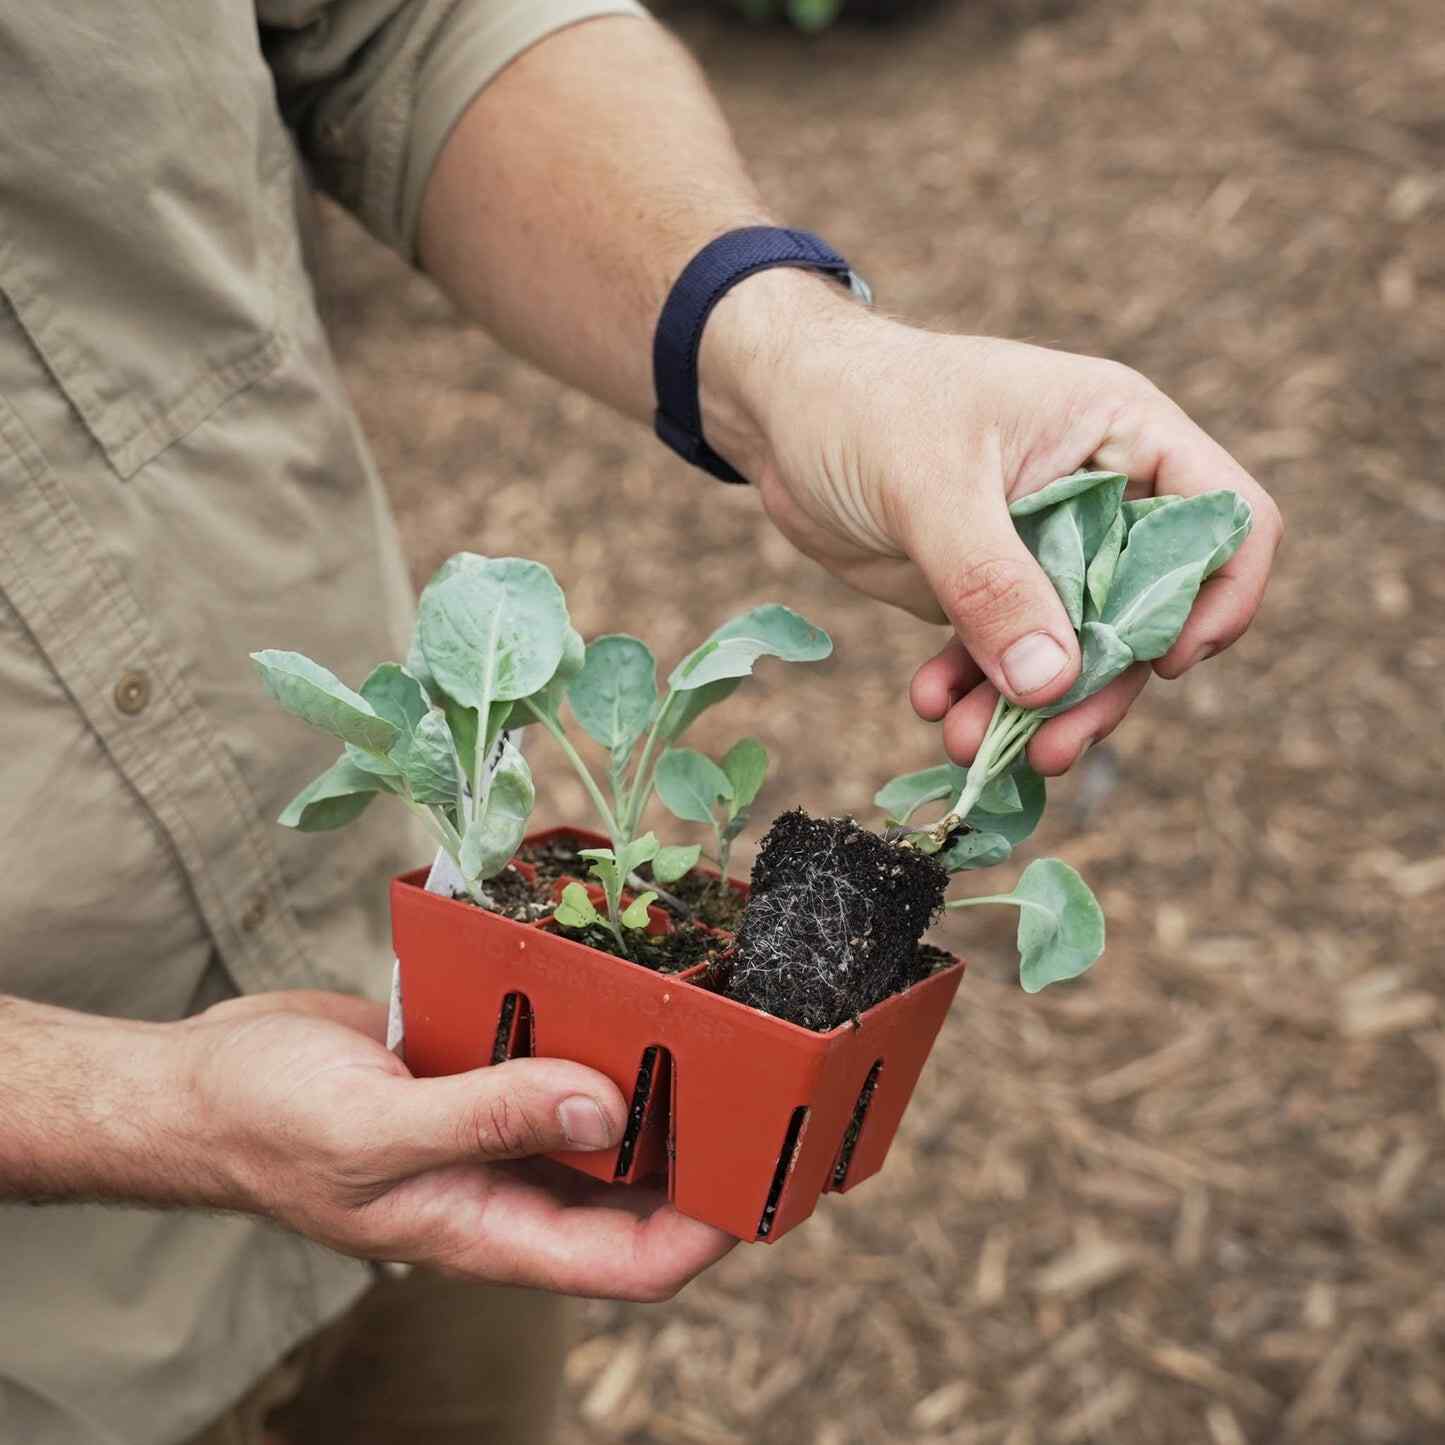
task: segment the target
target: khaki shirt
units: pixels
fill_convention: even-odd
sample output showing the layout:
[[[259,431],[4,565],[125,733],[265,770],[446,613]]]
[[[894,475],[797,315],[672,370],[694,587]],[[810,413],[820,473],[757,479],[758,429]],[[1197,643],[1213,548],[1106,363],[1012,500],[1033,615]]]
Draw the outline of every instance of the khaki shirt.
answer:
[[[384,994],[390,964],[385,878],[428,857],[399,811],[378,808],[354,828],[319,839],[276,827],[276,814],[336,748],[287,717],[265,695],[246,657],[259,646],[301,649],[356,685],[375,661],[403,656],[412,593],[386,501],[320,325],[302,251],[309,199],[303,165],[386,242],[410,256],[424,185],[445,137],[477,90],[509,59],[553,29],[592,14],[634,9],[629,0],[84,0],[52,5],[9,0],[0,5],[0,762],[0,992],[111,1015],[171,1020],[237,991],[312,987]],[[248,1218],[82,1206],[0,1207],[0,1440],[45,1445],[184,1441],[222,1411],[294,1343],[343,1309],[369,1283],[369,1269]]]

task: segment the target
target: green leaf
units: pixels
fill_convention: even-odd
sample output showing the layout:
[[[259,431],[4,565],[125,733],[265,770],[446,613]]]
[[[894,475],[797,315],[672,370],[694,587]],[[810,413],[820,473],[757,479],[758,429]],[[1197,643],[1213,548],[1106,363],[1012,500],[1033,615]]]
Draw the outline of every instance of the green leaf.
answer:
[[[465,706],[448,697],[443,693],[438,693],[442,710],[455,745],[458,759],[469,781],[474,776],[476,751],[479,744],[479,714],[477,709]],[[505,707],[511,704],[501,704]]]
[[[338,828],[353,820],[366,808],[379,791],[389,790],[377,776],[357,766],[344,754],[339,760],[305,787],[287,806],[278,819],[281,824],[305,832],[319,832]]]
[[[628,907],[621,912],[619,919],[622,925],[630,929],[638,930],[647,928],[650,919],[648,909],[658,896],[656,892],[649,890],[638,895]]]
[[[992,866],[1007,860],[1014,849],[1007,838],[997,832],[987,831],[972,831],[954,835],[934,859],[950,873]]]
[[[362,685],[360,693],[379,715],[392,723],[398,730],[398,735],[387,756],[376,756],[349,744],[347,750],[352,761],[361,768],[395,779],[405,777],[407,760],[416,727],[429,711],[431,704],[420,683],[403,668],[393,663],[384,663],[375,668]]]
[[[1119,474],[1085,474],[1091,478],[1089,487],[1045,506],[1037,506],[1014,517],[1022,539],[1052,582],[1076,631],[1083,621],[1087,569],[1118,514],[1127,479]],[[1015,504],[1021,507],[1052,492],[1059,482]],[[1076,478],[1066,478],[1061,480],[1072,484]]]
[[[1248,502],[1236,494],[1233,518],[1233,529],[1214,551],[1205,567],[1206,579],[1220,568],[1238,551],[1252,528],[1252,510]]]
[[[1073,868],[1057,859],[1040,859],[1028,864],[1011,896],[1035,905],[1020,907],[1017,937],[1020,959],[1020,981],[1024,990],[1033,994],[1049,984],[1082,975],[1102,954],[1105,947],[1105,923],[1103,913],[1087,884]]]
[[[1173,494],[1161,494],[1143,498],[1125,501],[1120,509],[1126,525],[1126,536],[1140,520],[1161,508],[1183,500],[1180,496]]]
[[[523,698],[545,686],[556,672],[567,649],[570,629],[564,595],[547,567],[518,558],[490,559],[464,552],[449,560],[423,592],[419,606],[418,634],[420,650],[431,678],[457,703],[479,709],[494,702]]]
[[[1127,479],[1118,473],[1106,471],[1079,471],[1058,479],[1044,487],[1012,502],[1009,508],[1010,515],[1016,519],[1036,513],[1083,494],[1106,483],[1127,485]]]
[[[457,764],[451,734],[444,716],[438,709],[427,712],[418,724],[406,750],[403,767],[407,787],[413,800],[419,803],[455,807],[459,799]]]
[[[817,32],[830,26],[842,10],[843,0],[787,0],[788,17],[796,28],[806,32]]]
[[[566,884],[559,902],[552,916],[557,923],[565,927],[580,929],[602,921],[585,888],[579,881]]]
[[[431,705],[419,681],[400,665],[393,663],[383,663],[373,669],[361,686],[360,694],[378,715],[389,721],[408,738],[431,709]]]
[[[1037,709],[1038,714],[1045,718],[1056,716],[1098,691],[1119,676],[1136,660],[1133,652],[1122,640],[1113,626],[1097,621],[1085,622],[1081,635],[1082,661],[1079,676],[1066,694],[1055,702]]]
[[[558,665],[555,675],[565,682],[570,680],[580,673],[585,664],[586,652],[586,645],[580,633],[569,625],[565,638],[562,658]]]
[[[1105,605],[1127,530],[1124,514],[1121,507],[1115,514],[1088,566],[1086,576],[1085,621],[1096,620]]]
[[[671,687],[685,692],[722,679],[740,678],[750,674],[756,661],[769,655],[787,661],[817,661],[831,655],[832,643],[827,634],[787,607],[777,604],[766,604],[741,615],[718,628],[704,643],[680,662],[668,679]]]
[[[1016,526],[1022,540],[1052,583],[1068,614],[1071,625],[1077,630],[1082,620],[1084,586],[1086,566],[1080,515],[1072,499],[1057,506],[1026,515],[1016,520]]]
[[[396,726],[378,714],[366,699],[343,684],[334,674],[297,652],[265,650],[250,654],[268,691],[285,709],[311,725],[369,753],[385,755],[400,733]]]
[[[677,817],[686,821],[715,824],[713,809],[718,802],[732,799],[733,787],[726,773],[704,754],[689,748],[674,748],[665,753],[659,761],[656,772],[656,789],[664,805]]]
[[[1014,762],[1007,774],[1015,783],[1021,807],[1017,812],[991,813],[978,806],[972,810],[965,821],[979,832],[1000,835],[1015,848],[1034,832],[1042,816],[1046,802],[1046,787],[1044,779],[1031,768],[1025,758],[1021,757]]]
[[[1233,492],[1219,491],[1164,505],[1141,519],[1130,532],[1119,561],[1101,621],[1111,625],[1136,660],[1151,660],[1164,654],[1181,632],[1203,579],[1217,556],[1223,560],[1237,547],[1249,524],[1238,521],[1238,497]]]
[[[650,725],[658,704],[655,660],[648,646],[632,636],[616,634],[597,638],[587,646],[584,665],[567,687],[567,696],[577,720],[590,737],[612,753],[614,763],[621,762]]]
[[[469,881],[493,877],[505,867],[521,845],[535,800],[535,790],[526,758],[508,741],[491,779],[485,808],[474,818],[464,834],[461,852],[462,872]]]
[[[958,797],[966,777],[966,770],[946,763],[893,778],[875,793],[873,801],[891,820],[905,825],[915,811],[928,803]]]
[[[579,856],[588,859],[590,863],[589,873],[600,882],[611,893],[620,892],[624,875],[619,871],[617,858],[611,848],[579,849]]]
[[[659,728],[659,735],[664,742],[675,742],[682,737],[699,715],[708,708],[732,695],[741,684],[741,677],[724,678],[697,688],[672,694]]]
[[[510,727],[518,729],[532,724],[536,720],[528,710],[530,704],[554,724],[560,725],[561,705],[566,695],[568,680],[558,672],[545,686],[524,699],[513,704],[514,710],[509,722]]]
[[[990,780],[986,785],[975,806],[978,811],[993,815],[1018,813],[1024,810],[1016,779],[1011,772],[1005,772]]]
[[[654,832],[649,832],[625,844],[621,851],[619,861],[621,874],[623,881],[642,864],[652,862],[660,850],[660,845]]]
[[[730,817],[736,819],[752,806],[766,778],[769,759],[765,747],[756,738],[748,737],[736,742],[722,758],[721,767],[733,789],[729,809]]]
[[[1092,561],[1099,551],[1114,523],[1120,516],[1124,492],[1127,485],[1127,478],[1120,474],[1112,474],[1106,480],[1080,495],[1074,505],[1078,507],[1086,561]]]
[[[701,854],[700,845],[668,845],[660,847],[652,862],[651,869],[653,878],[660,883],[669,884],[680,879],[690,872],[697,863]]]

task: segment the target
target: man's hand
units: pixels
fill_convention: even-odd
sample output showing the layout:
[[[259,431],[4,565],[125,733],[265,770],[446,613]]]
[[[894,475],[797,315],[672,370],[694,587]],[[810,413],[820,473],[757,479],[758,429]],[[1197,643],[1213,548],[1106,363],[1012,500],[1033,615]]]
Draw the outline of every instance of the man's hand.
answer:
[[[379,1005],[331,993],[290,991],[228,1001],[178,1024],[106,1018],[0,996],[0,1198],[60,1202],[89,1199],[262,1213],[331,1247],[360,1257],[420,1263],[463,1278],[634,1300],[665,1299],[732,1248],[733,1238],[680,1215],[661,1198],[601,1184],[534,1156],[565,1149],[611,1147],[623,1134],[628,1106],[605,1076],[564,1060],[526,1059],[435,1080],[416,1080],[383,1045],[386,1013]]]
[[[770,518],[798,548],[859,590],[955,628],[956,638],[914,675],[911,700],[922,718],[944,721],[944,747],[960,763],[971,761],[1001,691],[1023,705],[1046,705],[1068,690],[1080,666],[1077,640],[1053,587],[1021,541],[1007,512],[1008,503],[1087,463],[1126,474],[1131,496],[1235,489],[1253,506],[1254,531],[1235,557],[1205,584],[1179,641],[1152,669],[1172,679],[1240,637],[1260,604],[1283,525],[1276,505],[1233,459],[1145,378],[1116,363],[1005,341],[927,333],[864,312],[819,278],[774,271],[749,279],[717,306],[702,351],[709,441],[757,483]],[[1150,674],[1140,663],[1101,692],[1040,728],[1028,751],[1039,772],[1057,775],[1118,724]]]
[[[533,1156],[565,1149],[602,1149],[620,1141],[628,1105],[609,1079],[562,1059],[524,1059],[445,1078],[418,1080],[383,1045],[385,1009],[360,1000],[320,992],[285,992],[234,1000],[214,1007],[186,1024],[195,1113],[238,1202],[346,1254],[427,1265],[457,1277],[640,1301],[666,1299],[735,1244],[728,1235],[684,1217],[659,1197],[608,1187]]]
[[[1112,363],[1004,341],[923,333],[860,308],[833,282],[796,270],[770,270],[745,279],[719,302],[703,333],[699,367],[705,433],[711,446],[757,484],[773,521],[805,553],[863,591],[954,627],[958,639],[916,673],[912,701],[926,719],[944,719],[944,744],[958,761],[971,760],[1000,688],[1018,702],[1041,705],[1064,694],[1079,665],[1077,644],[1062,607],[1007,517],[1008,502],[1090,461],[1129,474],[1134,494],[1238,489],[1254,506],[1254,532],[1235,558],[1206,583],[1183,635],[1153,670],[1172,678],[1241,634],[1258,606],[1280,530],[1279,513],[1261,489],[1169,400],[1135,373]],[[477,97],[447,143],[428,183],[418,242],[424,266],[464,307],[513,348],[638,418],[650,421],[655,403],[649,365],[653,330],[667,292],[690,257],[727,229],[770,220],[696,66],[657,25],[606,17],[556,33],[521,56]],[[1028,752],[1039,771],[1058,773],[1119,721],[1149,675],[1142,665],[1038,731]]]

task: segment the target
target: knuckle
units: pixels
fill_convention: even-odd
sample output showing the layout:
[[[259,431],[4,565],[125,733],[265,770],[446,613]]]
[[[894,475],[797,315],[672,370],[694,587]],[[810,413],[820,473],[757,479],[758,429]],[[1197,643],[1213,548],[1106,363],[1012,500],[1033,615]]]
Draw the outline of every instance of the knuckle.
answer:
[[[480,1103],[463,1122],[461,1143],[463,1150],[486,1157],[505,1158],[523,1156],[541,1151],[545,1144],[542,1132],[527,1108],[513,1096],[501,1094]]]
[[[1254,505],[1256,524],[1273,546],[1277,548],[1283,540],[1286,532],[1286,525],[1283,513],[1276,502],[1268,494],[1264,494]]]
[[[948,583],[945,599],[953,616],[990,630],[1009,619],[1024,605],[1032,578],[1029,566],[1019,559],[998,555],[974,558],[964,565]]]
[[[1111,359],[1101,359],[1097,364],[1099,368],[1098,374],[1107,393],[1116,398],[1129,402],[1159,397],[1163,394],[1155,383],[1142,373],[1127,364]]]

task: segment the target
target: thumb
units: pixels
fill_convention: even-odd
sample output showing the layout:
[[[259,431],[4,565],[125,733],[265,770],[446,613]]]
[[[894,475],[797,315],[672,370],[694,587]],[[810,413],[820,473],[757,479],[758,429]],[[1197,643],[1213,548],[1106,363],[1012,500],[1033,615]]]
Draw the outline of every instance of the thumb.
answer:
[[[1001,496],[980,497],[963,506],[953,491],[938,506],[912,518],[913,557],[973,660],[1000,692],[1014,702],[1041,707],[1065,694],[1081,666],[1078,642],[1064,607],[1050,580],[1020,539]]]
[[[607,1077],[580,1064],[558,1059],[526,1058],[446,1077],[395,1080],[391,1106],[376,1123],[376,1129],[391,1134],[387,1156],[400,1173],[413,1173],[457,1163],[482,1163],[524,1158],[566,1150],[600,1150],[619,1144],[626,1128],[627,1105],[618,1089]]]

